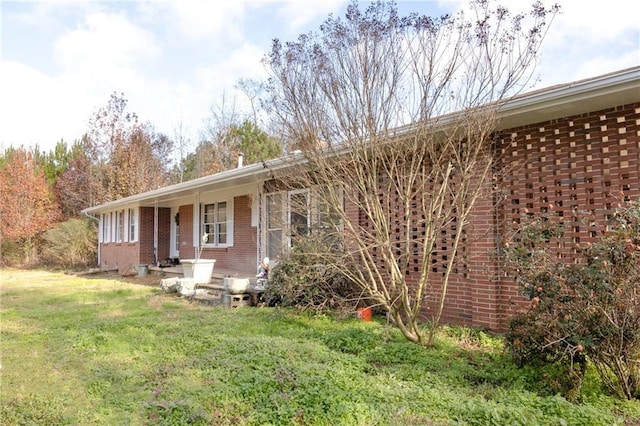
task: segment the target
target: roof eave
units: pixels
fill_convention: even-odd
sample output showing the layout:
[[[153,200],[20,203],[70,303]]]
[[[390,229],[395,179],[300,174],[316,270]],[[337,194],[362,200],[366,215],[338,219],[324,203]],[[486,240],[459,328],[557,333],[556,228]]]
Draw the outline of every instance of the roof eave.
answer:
[[[546,121],[550,119],[590,112],[640,101],[640,67],[634,67],[590,79],[553,87],[518,96],[508,101],[500,108],[498,130],[501,130]]]

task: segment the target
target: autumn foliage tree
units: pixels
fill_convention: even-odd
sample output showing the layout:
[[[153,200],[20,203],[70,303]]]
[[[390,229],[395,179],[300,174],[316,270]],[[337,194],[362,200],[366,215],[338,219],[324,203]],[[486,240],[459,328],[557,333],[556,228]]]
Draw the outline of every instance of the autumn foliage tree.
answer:
[[[89,206],[161,187],[169,183],[169,170],[171,162],[172,141],[166,136],[156,132],[150,123],[140,122],[137,115],[127,110],[127,101],[123,95],[114,93],[106,106],[101,108],[92,116],[89,131],[83,141],[83,149],[91,161],[87,174],[88,186],[87,197]]]
[[[80,216],[83,209],[90,206],[91,198],[90,194],[93,193],[89,189],[91,186],[91,172],[93,163],[90,157],[83,148],[86,142],[86,135],[79,141],[77,141],[68,149],[65,160],[66,166],[60,173],[55,182],[54,190],[57,197],[62,213],[65,218],[76,218]]]
[[[50,228],[59,218],[59,210],[45,176],[43,168],[37,163],[34,153],[23,148],[18,148],[5,152],[0,170],[0,241],[3,248],[2,259],[6,261],[8,253],[4,253],[8,247],[13,247],[12,254],[17,256],[14,260],[21,263],[30,264],[37,260],[37,249],[36,245],[42,232]]]
[[[325,252],[325,267],[335,268],[358,285],[369,301],[385,310],[407,339],[430,346],[444,310],[450,278],[465,266],[460,252],[474,204],[487,188],[492,165],[491,136],[500,105],[530,82],[532,69],[548,22],[558,10],[536,2],[529,13],[514,14],[503,7],[495,7],[487,0],[471,2],[470,11],[436,18],[415,14],[400,17],[394,2],[376,1],[363,11],[355,1],[348,6],[345,18],[328,17],[317,33],[302,34],[295,42],[274,41],[265,62],[270,75],[266,88],[265,106],[277,121],[291,150],[299,150],[296,161],[304,165],[287,178],[293,187],[311,188],[312,196],[324,205],[335,206],[334,235],[342,241],[343,253]],[[426,337],[420,322],[428,304],[431,327]],[[432,260],[437,258],[442,272],[432,273]],[[446,244],[441,244],[442,234],[447,234]]]

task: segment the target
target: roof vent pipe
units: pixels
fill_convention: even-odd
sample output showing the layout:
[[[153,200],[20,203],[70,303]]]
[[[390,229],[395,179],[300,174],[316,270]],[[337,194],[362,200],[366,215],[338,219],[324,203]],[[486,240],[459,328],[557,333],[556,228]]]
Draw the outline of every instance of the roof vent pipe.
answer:
[[[237,168],[239,168],[243,167],[243,160],[244,156],[243,153],[238,153],[237,164]]]

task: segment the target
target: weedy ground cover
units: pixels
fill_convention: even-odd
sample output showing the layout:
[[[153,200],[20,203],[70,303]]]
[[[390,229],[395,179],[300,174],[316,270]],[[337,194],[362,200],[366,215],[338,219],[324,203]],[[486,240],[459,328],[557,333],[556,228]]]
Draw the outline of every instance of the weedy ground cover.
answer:
[[[142,424],[165,425],[196,424],[422,425],[426,424],[513,425],[557,425],[561,424],[606,425],[640,422],[640,401],[622,401],[606,395],[594,373],[588,373],[581,403],[571,403],[546,391],[540,376],[544,372],[532,369],[517,369],[503,351],[501,338],[465,328],[442,328],[435,348],[426,350],[408,342],[382,319],[370,323],[307,314],[288,309],[266,308],[227,308],[201,306],[161,292],[159,288],[104,278],[84,278],[42,271],[1,270],[1,349],[0,416],[3,424]]]

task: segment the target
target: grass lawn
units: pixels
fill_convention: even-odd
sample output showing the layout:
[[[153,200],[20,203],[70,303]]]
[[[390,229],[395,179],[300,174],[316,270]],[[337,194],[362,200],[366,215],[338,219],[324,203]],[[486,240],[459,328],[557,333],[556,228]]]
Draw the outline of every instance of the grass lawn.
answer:
[[[622,402],[604,394],[595,375],[588,374],[581,403],[575,405],[548,391],[538,371],[517,369],[502,352],[501,340],[476,331],[457,328],[444,328],[435,348],[427,350],[409,343],[381,320],[368,323],[300,313],[291,310],[268,308],[231,308],[199,306],[181,298],[161,293],[159,288],[105,278],[80,278],[56,272],[0,270],[1,314],[0,424],[26,424],[180,425],[185,424],[426,425],[468,424],[485,425],[589,425],[640,424],[640,401]]]

